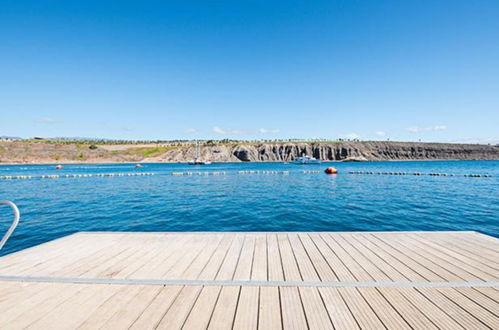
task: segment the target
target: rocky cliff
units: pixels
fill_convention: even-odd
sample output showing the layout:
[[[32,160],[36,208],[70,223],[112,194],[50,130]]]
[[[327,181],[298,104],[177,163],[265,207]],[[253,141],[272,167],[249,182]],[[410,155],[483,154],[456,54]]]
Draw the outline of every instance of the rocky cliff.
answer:
[[[323,160],[369,160],[373,161],[384,160],[499,160],[499,146],[470,144],[423,143],[399,142],[340,142],[318,143],[259,143],[213,142],[200,145],[203,159],[215,162],[273,162],[290,161],[304,154]],[[109,163],[132,162],[186,162],[195,157],[196,149],[195,144],[186,142],[180,143],[111,145],[107,144],[91,145],[83,144],[35,142],[0,142],[0,163]]]
[[[399,142],[337,142],[333,143],[293,143],[285,144],[281,143],[275,144],[270,143],[252,144],[232,144],[206,145],[201,148],[202,158],[216,162],[246,161],[255,162],[269,162],[290,161],[304,154],[323,160],[369,160],[373,161],[380,160],[499,160],[499,146],[467,144],[421,143]],[[150,161],[182,162],[191,159],[195,153],[195,147],[188,147],[171,150],[159,156],[146,159]]]

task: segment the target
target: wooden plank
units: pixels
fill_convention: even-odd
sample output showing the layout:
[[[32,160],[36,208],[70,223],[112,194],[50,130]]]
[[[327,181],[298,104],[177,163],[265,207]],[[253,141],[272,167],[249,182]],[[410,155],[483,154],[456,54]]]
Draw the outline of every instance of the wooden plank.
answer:
[[[253,258],[253,265],[251,275],[251,280],[256,280],[265,281],[268,279],[267,260],[267,242],[266,235],[260,234],[255,236],[256,241],[255,246]]]
[[[277,236],[282,263],[283,268],[284,278],[287,281],[301,281],[302,279],[298,265],[293,253],[293,251],[290,244],[289,239],[287,234],[278,234]]]
[[[383,324],[371,308],[367,303],[362,297],[357,289],[358,288],[338,288],[339,292],[343,299],[346,303],[360,327],[367,329],[383,329],[384,325]]]
[[[400,264],[404,265],[415,273],[415,278],[418,275],[422,277],[421,281],[445,281],[443,277],[440,276],[424,265],[411,258],[405,254],[401,252],[400,248],[395,247],[387,243],[377,236],[372,234],[362,234],[362,238],[366,241],[373,243],[378,249],[381,253],[385,253],[391,256],[396,260],[400,261]]]
[[[440,242],[446,246],[451,246],[455,250],[462,254],[468,255],[471,258],[475,258],[479,260],[496,269],[499,269],[499,264],[497,256],[495,254],[481,248],[474,243],[467,241],[463,239],[459,239],[459,240],[454,237],[447,235],[442,235],[440,239],[436,242]]]
[[[66,245],[66,241],[70,241],[74,245],[80,243],[84,244],[85,238],[78,234],[73,234],[62,237],[21,250],[1,257],[2,262],[0,266],[0,273],[13,266],[30,264],[34,261],[40,261],[40,256],[44,256],[48,258],[50,253],[55,251],[64,252],[62,247]]]
[[[493,300],[497,303],[499,303],[499,290],[496,289],[492,287],[485,287],[481,288],[475,287],[474,289]]]
[[[67,277],[82,277],[89,269],[93,269],[101,265],[106,264],[111,260],[117,255],[121,252],[114,253],[116,246],[112,245],[116,245],[123,251],[131,248],[125,245],[121,246],[118,242],[109,245],[102,243],[102,248],[98,250],[94,253],[92,253],[83,258],[76,258],[72,260],[72,263],[67,265],[62,268],[52,271],[48,276]],[[72,249],[75,247],[71,247]]]
[[[464,295],[475,302],[481,306],[486,309],[497,317],[499,317],[499,303],[493,299],[472,288],[468,287],[469,288],[455,288],[458,292]]]
[[[220,292],[221,288],[220,286],[205,286],[202,290],[187,319],[183,327],[185,329],[207,329],[209,323],[216,303]]]
[[[329,288],[323,287],[318,289],[321,295],[330,318],[333,324],[336,329],[355,330],[360,329],[357,322],[350,311],[350,310],[341,296],[337,288]]]
[[[379,292],[376,288],[358,288],[358,290],[364,298],[374,312],[384,325],[387,329],[411,329],[410,325],[408,324]]]
[[[189,314],[199,295],[202,288],[201,286],[185,286],[181,291],[175,300],[161,320],[156,329],[178,329],[182,327]]]
[[[244,243],[245,237],[244,235],[236,235],[227,254],[216,277],[217,280],[232,280],[236,269],[241,252]]]
[[[299,293],[298,288],[294,287],[281,287],[279,288],[283,322],[283,328],[286,330],[299,330],[308,328],[307,322],[303,308]]]
[[[310,233],[309,236],[328,264],[334,273],[336,278],[340,281],[357,281],[357,279],[347,267],[333,251],[332,251],[319,234]]]
[[[155,297],[149,305],[133,323],[129,328],[139,330],[146,329],[155,329],[176,298],[180,292],[182,288],[181,286],[167,286],[162,288],[158,295]]]
[[[292,233],[287,235],[296,260],[303,281],[321,281],[308,255],[303,246],[301,241],[298,236],[298,234]]]
[[[1,306],[2,302],[9,301],[14,297],[19,295],[22,292],[27,290],[24,290],[24,283],[14,282],[0,282],[0,304]],[[31,283],[27,284],[32,286],[35,284]],[[34,290],[38,290],[38,288]]]
[[[217,330],[225,330],[232,329],[234,318],[236,311],[238,301],[241,288],[237,286],[224,286],[221,290],[219,297],[214,310],[209,324],[208,329]]]
[[[333,325],[330,320],[329,315],[322,301],[322,299],[317,288],[313,287],[300,287],[299,290],[308,325],[312,329],[334,329]]]
[[[267,234],[268,256],[268,280],[273,281],[284,281],[284,274],[282,264],[281,256],[277,239],[277,235],[273,234]]]
[[[379,251],[372,244],[366,243],[361,239],[358,238],[358,235],[352,234],[345,234],[341,236],[347,241],[367,259],[377,266],[381,271],[393,281],[406,281],[410,279],[407,273],[411,273],[411,270],[401,265],[394,260],[389,255],[385,254],[378,255]],[[402,268],[396,268],[395,265],[396,265]]]
[[[331,250],[338,256],[341,261],[348,269],[358,281],[373,281],[373,277],[341,246],[333,239],[331,235],[329,235],[325,234],[321,234],[321,237]]]
[[[379,288],[377,289],[390,304],[393,308],[397,310],[398,312],[411,327],[415,329],[438,329],[422,312],[408,301],[401,293],[397,288]]]
[[[147,246],[147,249],[144,249],[144,253],[138,258],[133,261],[128,262],[122,269],[110,277],[114,278],[130,278],[131,275],[135,273],[140,269],[145,266],[152,261],[160,257],[163,252],[164,248],[164,244],[157,242],[153,242]]]
[[[480,261],[481,259],[479,255],[473,254],[466,250],[460,249],[454,245],[450,245],[445,243],[440,240],[437,241],[429,240],[422,234],[416,234],[416,239],[426,244],[430,245],[433,249],[441,251],[453,259],[467,264],[471,266],[476,269],[480,270],[489,275],[491,277],[484,278],[484,280],[495,280],[499,278],[499,264],[494,262],[487,262],[485,263]]]
[[[378,235],[377,237],[381,240],[402,252],[404,254],[409,258],[415,261],[424,267],[430,270],[446,281],[456,281],[454,282],[466,281],[462,278],[447,269],[443,267],[435,260],[428,259],[424,256],[409,249],[409,245],[407,240],[399,240],[397,236],[389,237],[385,235]]]
[[[128,329],[151,303],[161,290],[162,286],[146,286],[141,288],[139,292],[134,296],[132,300],[125,301],[120,303],[120,309],[113,314],[102,326],[104,329]]]
[[[187,248],[189,242],[193,236],[186,234],[178,237],[174,240],[168,241],[162,244],[163,248],[159,255],[157,255],[154,259],[150,260],[141,267],[127,276],[129,278],[140,278],[144,279],[149,278],[157,278],[168,270],[172,263],[172,257],[174,258],[175,255],[182,254],[182,251]]]
[[[337,281],[338,279],[334,273],[324,257],[313,242],[308,234],[303,233],[298,235],[304,248],[314,267],[321,281]]]
[[[475,318],[464,309],[454,302],[443,295],[437,290],[433,288],[416,288],[422,294],[436,306],[441,309],[464,328],[467,329],[488,329],[485,325]]]
[[[0,329],[7,329],[15,327],[22,328],[27,326],[37,321],[56,307],[81,291],[84,285],[69,286],[65,286],[50,284],[44,284],[36,283],[31,285],[29,289],[20,287],[20,294],[9,299],[0,308]]]
[[[24,304],[25,301],[35,301],[41,299],[46,299],[58,293],[53,293],[54,291],[56,292],[61,289],[52,284],[46,283],[25,283],[27,284],[16,282],[6,282],[6,284],[14,288],[15,292],[7,296],[2,296],[0,302],[0,311],[5,314],[10,316],[17,306]]]
[[[263,330],[267,330],[282,329],[282,323],[280,306],[279,289],[278,287],[260,287],[259,315],[258,322],[258,329]]]
[[[442,294],[456,303],[483,323],[492,329],[499,329],[499,318],[498,318],[488,310],[483,307],[477,302],[470,299],[453,288],[439,288],[438,291],[442,293]]]
[[[78,326],[78,329],[95,329],[103,325],[107,321],[116,313],[121,309],[121,305],[130,302],[140,291],[144,287],[140,286],[120,286],[118,291],[109,299],[102,302],[94,312],[85,319],[82,320]]]
[[[241,290],[238,303],[234,321],[233,329],[257,329],[258,325],[259,299],[259,287],[247,287],[243,286]]]
[[[53,328],[57,325],[66,328],[132,328],[136,329],[169,328],[219,329],[246,328],[274,329],[285,328],[397,328],[499,328],[499,290],[492,281],[497,280],[498,272],[494,262],[489,263],[496,240],[471,234],[419,233],[198,233],[178,234],[121,233],[117,234],[87,234],[53,244],[43,245],[44,256],[35,248],[19,255],[29,264],[23,264],[11,256],[5,259],[8,265],[0,269],[19,270],[22,275],[36,271],[53,276],[56,282],[60,276],[131,278],[243,281],[280,281],[315,282],[309,284],[280,283],[275,286],[255,286],[259,283],[228,283],[222,286],[209,282],[205,287],[192,283],[184,286],[128,284],[21,283],[0,281],[0,328]],[[408,287],[357,287],[351,287],[355,281],[392,281],[400,281],[405,285],[410,281],[490,281],[490,287]],[[349,282],[345,287],[315,287],[321,281],[333,282],[338,280]]]
[[[199,243],[191,242],[189,249],[185,251],[177,261],[173,265],[168,271],[163,274],[160,278],[171,279],[184,279],[183,275],[188,269],[195,261],[200,256],[206,251],[209,251],[213,249],[213,245],[217,246],[221,238],[214,235],[210,235],[205,237],[204,241],[200,241]],[[190,271],[191,275],[194,272],[196,277],[202,269],[198,268]],[[195,264],[196,267],[202,267],[198,264]],[[201,262],[205,262],[203,259]]]
[[[356,260],[356,262],[360,264],[365,271],[369,273],[372,278],[377,281],[390,281],[389,276],[382,271],[377,264],[367,258],[359,251],[342,235],[338,234],[339,235],[330,235],[332,239],[336,241],[346,252]]]
[[[401,260],[394,256],[394,254],[397,255],[396,251],[391,250],[392,253],[389,253],[388,249],[384,249],[375,243],[377,242],[370,239],[371,234],[366,235],[361,234],[357,235],[352,235],[352,238],[356,240],[363,246],[371,251],[395,269],[407,279],[411,281],[421,282],[426,281],[426,278],[407,265]],[[400,253],[398,256],[401,257]]]
[[[193,280],[197,278],[211,259],[213,255],[218,248],[223,238],[223,235],[216,235],[204,249],[197,256],[193,261],[182,274],[177,277],[178,278],[189,280]]]
[[[153,278],[174,279],[178,278],[178,273],[173,274],[169,271],[175,270],[178,263],[179,267],[187,267],[188,265],[193,259],[208,243],[208,236],[198,237],[195,235],[189,235],[187,239],[183,244],[174,246],[175,252],[171,254],[154,268],[150,272],[146,278]]]
[[[5,274],[20,273],[40,265],[44,265],[58,259],[59,257],[68,253],[67,245],[69,241],[72,247],[80,248],[89,242],[87,240],[77,235],[70,235],[68,236],[44,243],[38,246],[34,246],[21,251],[16,252],[12,254],[1,257],[2,262],[0,264],[0,273]]]
[[[253,263],[253,259],[255,244],[255,236],[250,234],[246,236],[244,243],[237,265],[236,270],[234,274],[234,280],[251,280],[251,272]]]
[[[406,235],[407,240],[406,244],[414,247],[414,250],[421,255],[425,255],[426,257],[443,266],[451,272],[468,281],[481,281],[489,279],[491,276],[482,271],[470,266],[462,261],[462,257],[457,259],[437,249],[429,243],[423,242],[411,235]]]
[[[14,274],[22,276],[43,275],[48,275],[55,271],[59,271],[64,268],[64,266],[73,262],[73,261],[95,252],[102,248],[102,242],[95,238],[90,238],[89,240],[81,242],[80,248],[73,248],[71,245],[61,247],[54,251],[50,251],[45,255],[39,253],[33,249],[32,253],[35,259],[31,262],[27,262],[23,265],[19,265],[19,268],[12,269],[8,272],[3,271],[2,274]]]
[[[105,261],[98,264],[95,267],[89,268],[81,274],[81,277],[93,278],[104,277],[109,274],[112,274],[112,268],[116,269],[117,265],[122,264],[131,256],[135,253],[137,253],[137,250],[130,246],[126,247],[113,249],[108,252],[108,256]]]
[[[481,247],[484,253],[488,253],[492,256],[496,257],[496,261],[499,256],[499,239],[477,233],[473,233],[469,235],[462,235],[462,240],[467,241],[473,244],[474,246]]]
[[[414,288],[399,288],[400,293],[405,296],[407,300],[417,308],[424,314],[438,327],[442,329],[463,329],[455,320],[450,317],[440,309]]]
[[[222,241],[213,255],[197,279],[202,280],[214,280],[221,267],[222,264],[228,253],[230,247],[234,239],[234,235],[224,235]]]
[[[57,328],[61,323],[66,328],[70,329],[75,328],[88,317],[89,314],[100,304],[105,301],[117,291],[118,288],[104,285],[85,285],[85,287],[70,298],[68,302],[58,304],[55,308],[44,314],[41,318],[27,326],[26,329],[52,329]],[[11,324],[15,329],[18,325]]]

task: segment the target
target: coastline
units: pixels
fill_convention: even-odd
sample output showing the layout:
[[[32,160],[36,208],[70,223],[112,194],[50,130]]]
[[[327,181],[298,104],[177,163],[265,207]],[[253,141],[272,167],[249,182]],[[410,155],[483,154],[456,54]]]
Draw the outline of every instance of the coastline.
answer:
[[[499,145],[438,143],[371,141],[287,142],[235,142],[205,141],[200,144],[200,158],[216,163],[259,162],[279,163],[290,162],[303,155],[311,156],[325,162],[330,161],[334,162],[349,161],[355,162],[364,161],[436,161],[459,160],[499,160]],[[93,144],[77,142],[23,141],[0,141],[0,164],[8,165],[21,164],[115,164],[138,163],[169,163],[174,164],[185,163],[196,157],[196,144],[192,142],[176,142],[129,144]]]
[[[385,162],[396,163],[409,162],[413,163],[420,162],[474,162],[479,161],[490,162],[499,161],[499,159],[396,159],[392,160],[378,160],[356,161],[326,160],[322,161],[323,164],[338,163],[381,163]],[[111,161],[109,162],[47,162],[25,163],[0,163],[0,167],[5,166],[34,165],[32,166],[45,165],[88,165],[129,165],[133,166],[139,162],[115,162]],[[283,164],[286,162],[280,161],[249,161],[247,162],[223,161],[213,162],[211,164],[248,164],[252,163],[265,164]],[[149,161],[147,162],[140,162],[141,165],[154,164],[179,164],[188,165],[188,162],[175,162],[153,161]],[[288,163],[290,165],[302,166],[305,167],[305,165],[299,165]],[[205,167],[209,168],[209,165],[202,165]]]

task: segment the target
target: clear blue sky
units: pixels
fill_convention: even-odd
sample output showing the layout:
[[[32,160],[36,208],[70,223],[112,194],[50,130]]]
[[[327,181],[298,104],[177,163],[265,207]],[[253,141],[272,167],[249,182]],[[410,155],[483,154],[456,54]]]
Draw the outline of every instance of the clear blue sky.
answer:
[[[135,139],[203,138],[330,138],[359,136],[363,139],[499,142],[499,0],[361,1],[350,0],[308,1],[183,0],[139,1],[43,1],[3,0],[0,5],[0,135],[28,137],[39,136],[101,137]]]

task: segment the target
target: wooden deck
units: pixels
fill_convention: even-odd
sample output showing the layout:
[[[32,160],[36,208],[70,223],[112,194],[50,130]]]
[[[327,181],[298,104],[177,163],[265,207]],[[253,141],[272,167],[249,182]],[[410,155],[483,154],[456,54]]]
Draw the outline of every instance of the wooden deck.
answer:
[[[97,329],[146,329],[150,328],[191,329],[412,329],[499,329],[499,239],[472,232],[366,232],[362,233],[79,233],[0,258],[0,329]]]

